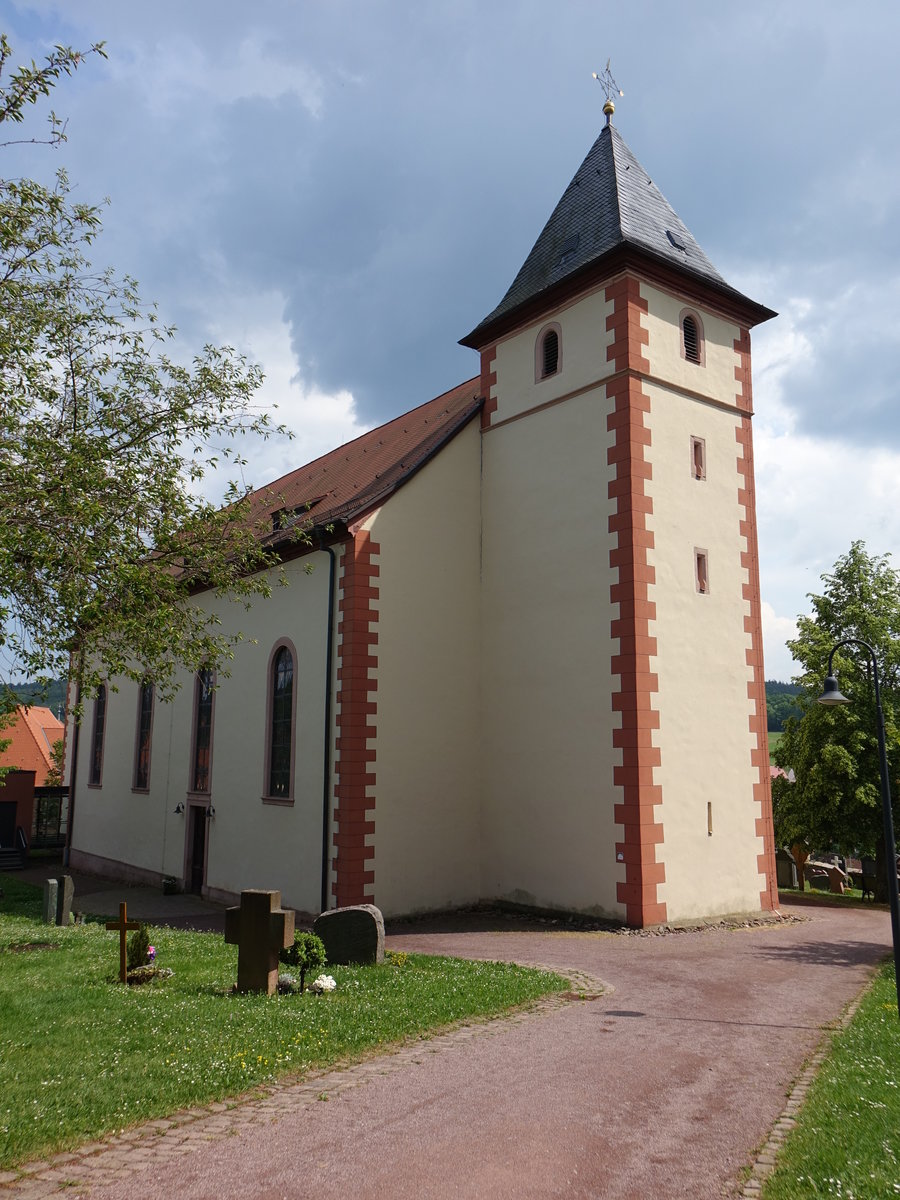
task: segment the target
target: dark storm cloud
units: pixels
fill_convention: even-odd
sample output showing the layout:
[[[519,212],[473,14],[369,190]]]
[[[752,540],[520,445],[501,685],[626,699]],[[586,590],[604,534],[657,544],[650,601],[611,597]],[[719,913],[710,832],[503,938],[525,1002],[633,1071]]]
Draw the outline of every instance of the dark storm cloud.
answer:
[[[726,8],[709,0],[676,10],[657,4],[604,5],[577,0],[557,6],[550,21],[543,3],[314,3],[162,0],[150,10],[99,0],[73,6],[40,0],[14,9],[16,30],[35,41],[108,39],[111,65],[86,67],[59,98],[71,118],[67,160],[85,198],[112,196],[103,251],[110,261],[136,275],[189,342],[203,341],[219,298],[280,291],[301,377],[324,390],[351,389],[364,420],[383,420],[476,372],[476,358],[455,343],[499,301],[600,127],[602,94],[589,76],[609,55],[624,92],[615,120],[629,144],[720,270],[772,281],[772,293],[753,297],[778,309],[798,297],[812,306],[803,330],[812,343],[811,361],[797,362],[784,396],[801,426],[865,440],[897,439],[891,372],[873,353],[879,338],[858,322],[874,273],[880,274],[879,302],[890,299],[885,266],[898,252],[900,124],[886,118],[898,108],[894,56],[900,18],[887,2],[867,8],[868,24],[839,4],[802,3]],[[850,420],[845,390],[866,373],[865,401]],[[841,336],[840,297],[852,297],[854,337]]]

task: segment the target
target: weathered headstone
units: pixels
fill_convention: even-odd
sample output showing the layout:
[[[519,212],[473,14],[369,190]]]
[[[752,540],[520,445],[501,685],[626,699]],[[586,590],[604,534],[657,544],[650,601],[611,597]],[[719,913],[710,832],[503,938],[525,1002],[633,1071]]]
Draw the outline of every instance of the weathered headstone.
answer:
[[[376,964],[384,962],[384,921],[380,909],[370,903],[331,910],[321,913],[314,923],[314,933],[319,936],[325,945],[328,964],[342,965],[355,964]]]
[[[57,880],[58,888],[57,897],[56,924],[60,926],[67,926],[70,922],[70,916],[74,894],[74,882],[71,876],[63,875]]]
[[[775,853],[777,886],[786,888],[797,887],[797,869],[793,858],[787,850],[779,849]]]
[[[281,892],[250,889],[241,892],[241,906],[226,909],[225,943],[238,944],[238,973],[237,988],[239,992],[265,992],[271,996],[277,989],[279,952],[293,943],[295,916],[293,910],[281,909]]]
[[[106,930],[118,930],[120,937],[120,980],[123,984],[127,982],[127,933],[141,927],[139,922],[127,920],[127,907],[126,902],[120,902],[119,909],[119,920],[106,923]]]
[[[56,924],[58,901],[58,881],[52,878],[44,879],[43,888],[43,900],[42,919],[45,924]]]

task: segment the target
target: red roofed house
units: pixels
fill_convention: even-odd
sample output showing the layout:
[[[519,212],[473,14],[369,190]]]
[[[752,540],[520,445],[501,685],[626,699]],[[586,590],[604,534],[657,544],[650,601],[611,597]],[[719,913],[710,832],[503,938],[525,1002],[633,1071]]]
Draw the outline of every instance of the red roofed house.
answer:
[[[21,829],[26,845],[30,841],[34,811],[34,788],[46,785],[48,774],[53,767],[52,753],[53,745],[64,737],[64,726],[48,708],[39,706],[19,706],[0,729],[0,744],[7,743],[0,753],[0,768],[13,768],[0,782],[0,858],[6,863],[4,852],[18,851],[21,845],[16,830]]]
[[[768,765],[751,434],[750,327],[774,314],[725,283],[609,122],[594,144],[500,305],[462,341],[480,356],[477,377],[271,484],[256,500],[271,516],[270,540],[283,548],[290,585],[245,611],[221,607],[223,627],[245,631],[228,680],[189,679],[173,703],[122,680],[87,702],[75,776],[70,862],[152,882],[174,875],[187,888],[230,902],[243,888],[280,888],[284,902],[306,912],[371,900],[390,915],[490,900],[600,915],[638,926],[771,908],[777,901]],[[284,536],[295,518],[313,525],[313,548],[299,548]]]
[[[52,751],[55,743],[62,740],[64,735],[64,725],[48,708],[40,706],[19,706],[0,730],[0,741],[9,743],[0,753],[0,767],[13,767],[18,770],[35,771],[35,786],[45,786],[53,766]]]

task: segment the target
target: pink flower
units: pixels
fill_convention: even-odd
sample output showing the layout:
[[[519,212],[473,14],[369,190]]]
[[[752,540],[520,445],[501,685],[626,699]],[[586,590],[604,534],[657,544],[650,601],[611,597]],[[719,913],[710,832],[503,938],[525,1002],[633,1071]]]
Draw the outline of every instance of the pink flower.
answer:
[[[156,956],[156,951],[154,946],[150,945],[147,951],[147,957],[149,962],[153,962]]]

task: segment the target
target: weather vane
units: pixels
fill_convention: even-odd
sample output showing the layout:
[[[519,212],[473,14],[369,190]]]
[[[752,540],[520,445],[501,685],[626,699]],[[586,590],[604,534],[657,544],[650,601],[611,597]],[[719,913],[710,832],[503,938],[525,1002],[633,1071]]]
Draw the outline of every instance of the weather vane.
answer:
[[[592,76],[603,88],[606,98],[603,108],[607,118],[607,124],[611,123],[611,117],[615,110],[615,105],[612,99],[613,95],[624,96],[624,92],[619,87],[611,73],[610,66],[610,59],[608,59],[605,69],[602,73],[592,72]]]

